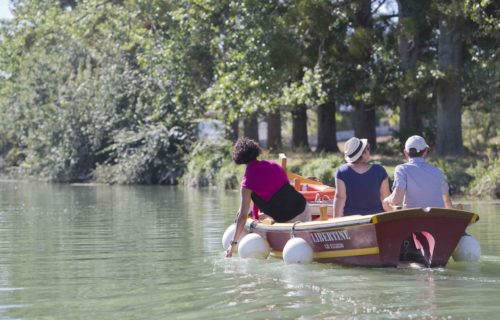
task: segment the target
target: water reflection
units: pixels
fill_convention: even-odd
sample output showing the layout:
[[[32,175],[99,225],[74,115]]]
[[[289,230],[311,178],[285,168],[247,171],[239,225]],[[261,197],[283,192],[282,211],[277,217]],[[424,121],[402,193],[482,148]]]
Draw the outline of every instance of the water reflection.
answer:
[[[497,235],[500,221],[496,213],[498,205],[471,203],[465,205],[482,216],[480,222],[468,229],[480,241],[484,255],[479,263],[450,262],[446,268],[417,270],[350,268],[328,265],[286,265],[279,259],[260,260],[225,259],[221,244],[222,233],[233,220],[238,204],[238,193],[213,190],[188,190],[170,187],[74,186],[16,182],[0,184],[0,318],[33,319],[41,318],[151,319],[179,318],[186,319],[217,319],[242,316],[246,319],[281,318],[332,319],[355,318],[365,319],[410,318],[427,319],[456,318],[495,318],[500,309],[496,301],[500,279],[500,240]]]

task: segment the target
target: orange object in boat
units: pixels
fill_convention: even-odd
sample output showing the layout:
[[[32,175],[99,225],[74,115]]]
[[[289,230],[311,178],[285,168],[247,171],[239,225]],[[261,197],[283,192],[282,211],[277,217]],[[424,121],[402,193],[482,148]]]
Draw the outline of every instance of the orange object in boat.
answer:
[[[301,193],[307,201],[316,201],[333,200],[335,195],[335,189],[316,180],[306,178],[297,174],[287,171],[286,166],[287,159],[285,154],[283,153],[279,155],[281,162],[281,166],[285,171],[291,184],[295,187],[295,189]]]
[[[287,172],[287,176],[294,186],[304,197],[308,201],[313,201],[332,200],[335,195],[335,190],[332,186],[325,185],[318,181],[306,178],[297,174],[291,172]]]
[[[311,185],[307,184],[306,186],[307,190],[303,189],[299,191],[304,197],[307,201],[311,201],[330,200],[334,198],[335,194],[335,190],[331,187],[324,185]]]

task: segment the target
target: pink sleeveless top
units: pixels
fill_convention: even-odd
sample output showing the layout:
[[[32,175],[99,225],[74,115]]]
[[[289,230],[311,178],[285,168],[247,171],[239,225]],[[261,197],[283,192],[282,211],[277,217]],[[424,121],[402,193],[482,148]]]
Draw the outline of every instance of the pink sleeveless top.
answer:
[[[284,184],[289,183],[288,178],[284,170],[276,163],[272,161],[260,160],[254,160],[247,165],[241,186],[254,192],[259,196],[266,201],[269,201],[276,191],[278,191]],[[258,208],[254,205],[253,215],[254,219],[258,219]]]

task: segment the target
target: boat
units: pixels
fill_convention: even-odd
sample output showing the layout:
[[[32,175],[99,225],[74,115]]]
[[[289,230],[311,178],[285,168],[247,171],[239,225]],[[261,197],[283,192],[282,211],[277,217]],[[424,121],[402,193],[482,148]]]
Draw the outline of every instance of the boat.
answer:
[[[428,267],[445,267],[449,259],[468,226],[479,219],[478,214],[456,209],[430,208],[415,208],[365,215],[359,215],[304,222],[286,223],[271,223],[267,220],[260,221],[251,219],[247,219],[246,228],[249,232],[254,232],[266,239],[271,249],[271,256],[283,258],[283,250],[288,240],[293,237],[299,237],[305,240],[313,250],[313,261],[324,263],[332,263],[342,265],[372,267],[397,267],[404,263],[416,262]]]
[[[308,202],[313,217],[325,220],[326,216],[333,217],[333,203],[335,195],[335,188],[313,178],[308,178],[292,172],[287,171],[287,158],[284,153],[280,153],[279,156],[281,166],[286,172],[290,184],[294,186],[296,190],[300,192]],[[323,215],[320,214],[323,209]]]
[[[313,214],[313,221],[288,223],[274,223],[271,219],[256,220],[249,218],[245,226],[247,231],[256,233],[266,239],[271,249],[271,256],[282,257],[285,245],[292,238],[298,237],[304,239],[313,251],[312,260],[321,263],[332,263],[342,265],[374,267],[397,267],[402,264],[415,262],[428,267],[445,267],[468,226],[479,220],[478,214],[458,209],[424,208],[401,209],[389,212],[376,213],[369,215],[358,215],[334,218],[333,209],[334,188],[313,179],[303,177],[297,174],[286,171],[286,156],[280,153],[281,165],[287,173],[290,183],[306,197]]]

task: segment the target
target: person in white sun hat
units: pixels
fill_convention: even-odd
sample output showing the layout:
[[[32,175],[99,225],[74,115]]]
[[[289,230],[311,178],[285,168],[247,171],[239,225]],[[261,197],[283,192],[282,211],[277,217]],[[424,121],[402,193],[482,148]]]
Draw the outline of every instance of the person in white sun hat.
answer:
[[[403,203],[403,208],[435,207],[442,208],[452,208],[452,203],[449,194],[449,187],[447,183],[443,171],[428,163],[425,159],[429,152],[429,147],[423,137],[415,135],[408,138],[405,144],[404,154],[407,159],[407,163],[396,166],[392,194],[384,200],[384,204],[392,206],[399,206]]]
[[[335,181],[336,186],[335,205],[335,217],[337,217],[360,214],[364,215],[377,213],[392,210],[392,207],[388,206],[384,207],[382,200],[390,194],[387,171],[380,165],[368,163],[370,156],[370,146],[367,139],[360,139],[353,137],[346,142],[344,148],[344,157],[347,163],[339,167],[336,172]]]

